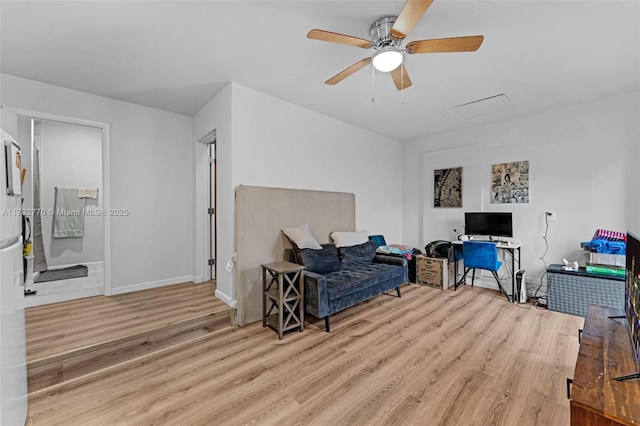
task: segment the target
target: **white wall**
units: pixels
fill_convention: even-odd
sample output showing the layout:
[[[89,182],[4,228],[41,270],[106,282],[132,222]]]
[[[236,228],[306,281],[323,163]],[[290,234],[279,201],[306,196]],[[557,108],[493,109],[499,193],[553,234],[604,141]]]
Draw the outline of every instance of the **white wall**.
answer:
[[[371,233],[382,234],[391,242],[401,243],[402,234],[401,215],[402,196],[400,191],[401,181],[400,173],[402,157],[401,144],[394,140],[239,85],[234,85],[233,112],[234,135],[234,185],[254,185],[290,188],[347,192],[356,194],[356,227]]]
[[[399,142],[287,102],[266,94],[232,83],[194,118],[194,135],[196,139],[213,128],[218,129],[218,259],[217,278],[218,288],[232,300],[236,298],[235,276],[222,268],[234,251],[234,190],[239,185],[248,185],[347,192],[356,193],[356,228],[385,235],[389,243],[400,243],[402,236],[402,179],[399,171],[402,165],[402,149]]]
[[[194,178],[196,191],[194,243],[195,249],[194,264],[195,274],[198,279],[202,279],[207,276],[207,267],[203,261],[207,257],[208,243],[205,232],[198,232],[209,229],[205,223],[208,204],[208,147],[197,141],[212,130],[216,129],[216,165],[217,173],[216,177],[217,207],[216,216],[217,224],[216,295],[230,305],[235,305],[235,281],[233,272],[227,271],[224,266],[228,259],[234,254],[234,188],[232,184],[232,169],[233,165],[232,148],[232,93],[234,85],[230,83],[216,96],[203,107],[193,118],[194,170]]]
[[[545,210],[556,210],[557,221],[549,223],[547,263],[562,263],[562,258],[584,260],[579,244],[590,239],[597,228],[625,231],[638,225],[637,201],[638,177],[637,172],[640,92],[636,92],[591,101],[512,120],[437,135],[413,141],[404,146],[404,177],[403,230],[405,243],[422,247],[430,240],[455,238],[452,228],[463,225],[463,211],[512,211],[514,216],[514,239],[523,243],[523,266],[530,281],[537,281],[545,271],[540,257],[544,254]],[[530,204],[489,204],[490,164],[522,160],[530,160]],[[463,209],[433,209],[433,169],[463,166]],[[635,199],[635,208],[628,208],[628,199]],[[635,159],[627,160],[635,151]]]
[[[41,208],[53,210],[55,205],[55,187],[70,188],[98,188],[98,199],[85,199],[85,209],[94,210],[103,208],[102,167],[102,129],[52,121],[41,121],[40,160]],[[54,215],[43,215],[42,220],[42,233],[46,259],[48,267],[64,266],[103,261],[104,217],[100,215],[84,216],[84,234],[82,238],[52,238]]]
[[[17,119],[14,113],[4,108],[4,101],[0,107],[0,127],[17,141],[18,141],[18,126]]]
[[[627,219],[628,229],[637,236],[640,237],[640,175],[639,171],[640,157],[640,91],[638,91],[629,102],[631,102],[630,113],[636,112],[635,118],[636,126],[630,129],[628,152],[625,156],[626,160],[626,195]]]
[[[0,91],[3,106],[109,124],[110,134],[111,182],[110,191],[112,208],[127,208],[130,212],[128,217],[111,217],[111,247],[112,287],[114,292],[128,291],[153,286],[191,280],[193,272],[193,189],[193,171],[192,118],[186,116],[84,93],[13,76],[2,73]]]

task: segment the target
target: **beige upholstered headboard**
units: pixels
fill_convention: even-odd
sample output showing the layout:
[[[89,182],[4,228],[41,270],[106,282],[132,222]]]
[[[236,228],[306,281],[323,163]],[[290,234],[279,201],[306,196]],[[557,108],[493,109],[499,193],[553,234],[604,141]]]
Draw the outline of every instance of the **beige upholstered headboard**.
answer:
[[[330,242],[330,233],[334,231],[355,231],[355,194],[347,193],[260,187],[240,185],[236,190],[235,227],[236,225],[236,254],[238,324],[242,326],[262,319],[261,264],[284,260],[285,249],[291,248],[290,240],[281,232],[281,228],[309,223],[313,234],[320,243]]]

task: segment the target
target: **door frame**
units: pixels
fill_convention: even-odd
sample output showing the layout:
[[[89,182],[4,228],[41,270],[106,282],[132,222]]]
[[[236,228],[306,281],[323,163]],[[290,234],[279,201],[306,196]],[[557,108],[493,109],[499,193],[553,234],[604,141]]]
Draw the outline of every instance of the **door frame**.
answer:
[[[209,276],[209,266],[207,261],[209,258],[209,238],[206,237],[208,232],[210,232],[209,219],[207,211],[209,204],[210,185],[209,176],[210,172],[209,163],[209,150],[211,144],[216,145],[216,129],[212,129],[204,135],[196,140],[195,147],[195,165],[194,169],[195,175],[195,230],[194,241],[195,245],[194,264],[194,275],[193,279],[196,283],[207,281]],[[214,256],[215,260],[214,271],[214,280],[218,273],[219,259],[217,259],[217,254],[214,248]],[[217,247],[217,234],[213,234],[213,246]],[[214,213],[214,231],[217,224],[217,209]],[[217,194],[217,179],[213,179],[215,194]],[[214,169],[214,173],[217,173],[217,163]],[[214,159],[215,157],[215,147],[214,149]],[[213,208],[217,208],[215,204]]]
[[[110,128],[109,124],[105,123],[48,113],[41,112],[18,108],[6,107],[9,110],[15,113],[19,116],[23,116],[28,118],[55,121],[70,124],[80,125],[102,129],[102,197],[103,209],[108,212],[110,208]],[[108,296],[112,295],[111,268],[111,219],[109,215],[104,215],[103,257],[104,265],[104,294]]]

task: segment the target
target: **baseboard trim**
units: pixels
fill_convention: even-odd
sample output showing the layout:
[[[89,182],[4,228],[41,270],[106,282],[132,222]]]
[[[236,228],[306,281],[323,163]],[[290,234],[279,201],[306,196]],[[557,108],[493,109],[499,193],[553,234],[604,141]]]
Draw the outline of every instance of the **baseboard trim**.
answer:
[[[210,280],[208,277],[204,277],[200,275],[198,276],[192,276],[192,281],[195,283],[200,283],[208,281],[210,281]],[[215,282],[216,278],[214,276],[211,280],[214,280]]]
[[[500,290],[496,282],[491,283],[491,282],[476,278],[474,282],[474,286],[493,290],[500,291]],[[471,281],[468,277],[467,280],[467,285],[471,285]]]
[[[28,308],[48,304],[63,302],[83,298],[99,296],[104,294],[104,285],[90,287],[76,290],[72,290],[59,293],[55,293],[27,296],[22,300],[24,308]]]
[[[487,277],[476,277],[474,282],[474,286],[488,289],[497,291],[501,291],[500,290],[495,280],[495,279]],[[502,287],[507,291],[510,295],[512,291],[512,285],[510,280],[505,281],[501,280]],[[471,277],[468,275],[466,279],[466,283],[469,287],[471,284]]]
[[[215,292],[215,296],[224,302],[228,305],[233,308],[237,308],[237,300],[230,297],[218,289],[216,289]]]
[[[149,289],[187,282],[192,282],[194,276],[185,276],[156,281],[150,282],[117,287],[113,286],[112,285],[111,292],[112,295],[127,293],[137,291]]]

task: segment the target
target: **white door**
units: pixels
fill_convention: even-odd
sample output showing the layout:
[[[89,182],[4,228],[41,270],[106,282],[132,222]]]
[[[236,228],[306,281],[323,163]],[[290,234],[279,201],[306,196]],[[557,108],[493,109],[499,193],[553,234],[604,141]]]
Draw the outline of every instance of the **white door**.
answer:
[[[26,362],[25,323],[23,304],[24,292],[23,282],[22,243],[21,237],[18,237],[13,244],[0,249],[0,403],[0,425],[21,425],[25,423],[27,412],[27,385]]]

